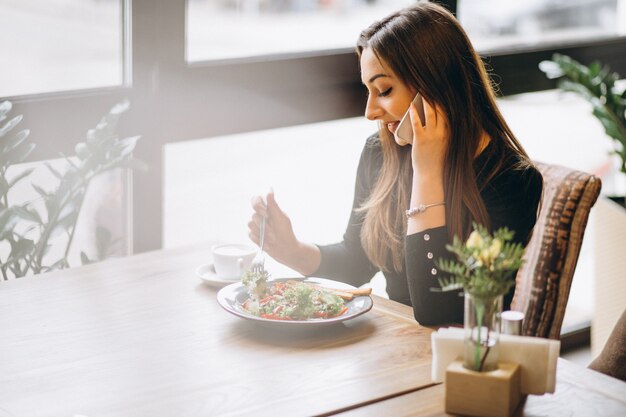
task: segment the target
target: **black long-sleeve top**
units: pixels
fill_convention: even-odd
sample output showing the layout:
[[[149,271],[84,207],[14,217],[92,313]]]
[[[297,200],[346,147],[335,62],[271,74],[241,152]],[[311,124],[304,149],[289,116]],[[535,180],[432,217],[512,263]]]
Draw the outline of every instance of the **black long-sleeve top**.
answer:
[[[387,282],[387,292],[390,299],[412,306],[416,320],[423,325],[436,325],[463,322],[463,300],[458,292],[433,292],[431,288],[439,288],[438,279],[441,275],[435,264],[436,259],[452,257],[445,247],[449,240],[447,226],[442,226],[405,236],[405,263],[403,271],[397,272],[390,266],[383,272]],[[490,219],[490,227],[492,231],[504,226],[515,231],[514,240],[526,245],[535,224],[538,205],[541,198],[543,183],[542,176],[534,167],[521,170],[515,168],[518,156],[497,154],[490,145],[474,160],[474,167],[479,185],[483,183],[481,175],[502,158],[506,160],[500,172],[483,187],[481,194]],[[361,244],[360,237],[363,213],[356,211],[369,196],[377,180],[383,160],[381,145],[377,133],[368,138],[362,152],[357,172],[352,212],[342,242],[329,245],[318,245],[321,252],[321,264],[312,276],[334,279],[358,286],[368,282],[379,269],[370,262]],[[514,288],[505,297],[504,304],[507,309],[513,297]]]

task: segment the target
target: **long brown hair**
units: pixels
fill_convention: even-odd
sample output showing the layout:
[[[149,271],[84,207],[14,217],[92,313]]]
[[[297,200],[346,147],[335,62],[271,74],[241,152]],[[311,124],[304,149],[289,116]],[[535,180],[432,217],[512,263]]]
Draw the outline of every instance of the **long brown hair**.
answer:
[[[484,65],[462,28],[452,14],[438,4],[421,2],[414,6],[401,10],[373,24],[361,33],[357,43],[357,53],[359,58],[365,48],[371,48],[374,54],[396,74],[402,82],[420,92],[426,101],[437,106],[447,117],[450,134],[444,169],[445,217],[450,238],[455,235],[463,238],[468,237],[473,220],[489,228],[489,217],[480,193],[485,184],[501,170],[504,161],[501,157],[490,171],[481,173],[481,184],[477,183],[473,162],[481,144],[481,138],[485,132],[492,140],[488,148],[494,155],[517,154],[523,166],[531,165],[530,160],[497,108],[494,90]],[[383,156],[383,165],[377,182],[368,199],[360,209],[365,212],[361,235],[362,244],[370,260],[381,269],[388,270],[390,266],[397,271],[403,270],[403,244],[407,226],[403,211],[408,207],[412,171],[410,150],[396,145],[387,129],[380,125],[379,133]]]

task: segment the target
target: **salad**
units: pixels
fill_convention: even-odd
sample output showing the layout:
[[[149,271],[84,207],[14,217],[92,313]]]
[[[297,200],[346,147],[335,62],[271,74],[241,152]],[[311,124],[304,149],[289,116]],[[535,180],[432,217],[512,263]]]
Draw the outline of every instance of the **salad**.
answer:
[[[323,319],[340,316],[348,310],[342,295],[351,300],[353,294],[342,291],[322,288],[314,284],[294,280],[273,282],[269,286],[267,281],[268,273],[258,273],[248,272],[243,275],[242,281],[251,294],[242,305],[243,309],[253,315],[264,318],[279,320],[300,320]]]

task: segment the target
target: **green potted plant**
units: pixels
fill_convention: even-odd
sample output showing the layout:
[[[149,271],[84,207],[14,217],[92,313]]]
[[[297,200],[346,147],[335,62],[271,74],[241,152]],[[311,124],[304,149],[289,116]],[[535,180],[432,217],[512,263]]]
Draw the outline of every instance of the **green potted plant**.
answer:
[[[620,77],[607,66],[595,61],[587,67],[566,55],[554,54],[552,60],[542,61],[538,67],[551,79],[559,79],[557,85],[561,90],[573,92],[587,100],[591,104],[593,115],[600,121],[606,133],[614,142],[615,146],[613,152],[620,159],[619,171],[626,175],[626,84],[618,84]],[[624,205],[624,196],[610,197]]]
[[[505,228],[498,229],[492,234],[484,227],[474,223],[474,229],[465,243],[455,236],[452,245],[446,245],[447,249],[456,256],[456,260],[440,259],[436,262],[439,269],[451,275],[439,280],[442,292],[463,289],[465,298],[464,320],[465,338],[464,366],[468,369],[480,372],[498,369],[499,351],[500,318],[503,297],[515,284],[514,274],[522,264],[524,249],[521,244],[511,242],[515,233]]]
[[[119,139],[115,131],[120,116],[130,107],[127,101],[116,105],[101,120],[94,129],[88,131],[84,142],[77,143],[74,156],[59,155],[65,160],[65,169],[60,170],[48,162],[44,163],[50,174],[56,179],[57,185],[55,189],[46,189],[34,183],[30,183],[40,198],[22,203],[13,203],[11,191],[17,184],[28,179],[33,172],[33,168],[21,169],[18,165],[25,162],[36,145],[26,141],[30,130],[24,129],[12,135],[13,129],[23,120],[21,115],[7,119],[12,107],[11,102],[5,101],[0,106],[0,249],[0,269],[2,280],[69,267],[69,252],[74,240],[78,217],[91,181],[102,173],[120,168],[145,168],[142,163],[131,157],[139,136]],[[98,254],[90,258],[83,250],[80,255],[83,264],[98,260],[106,256],[114,241],[110,233],[103,227],[96,230]],[[65,244],[61,255],[54,255],[50,250],[53,244]]]

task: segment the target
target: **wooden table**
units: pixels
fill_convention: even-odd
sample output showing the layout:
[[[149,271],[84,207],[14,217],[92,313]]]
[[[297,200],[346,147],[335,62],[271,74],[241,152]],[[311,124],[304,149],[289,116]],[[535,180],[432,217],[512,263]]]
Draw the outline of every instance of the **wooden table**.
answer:
[[[526,416],[611,417],[621,417],[626,416],[626,383],[580,366],[559,357],[557,369],[557,384],[555,393],[540,396],[532,395],[526,397],[520,404],[514,416],[519,417]],[[425,416],[433,417],[452,416],[444,412],[444,402],[445,386],[441,384],[428,387],[338,414],[341,417],[367,417],[392,416],[396,417]]]
[[[87,416],[279,416],[322,415],[365,416],[446,415],[443,410],[443,387],[430,381],[430,330],[416,324],[408,307],[375,296],[373,311],[353,320],[321,329],[286,331],[263,326],[230,315],[216,304],[216,291],[195,277],[194,268],[208,260],[209,246],[202,246],[149,253],[53,273],[0,283],[0,416]],[[556,395],[530,396],[518,415],[626,415],[626,387],[624,383],[560,360]]]
[[[57,272],[0,283],[0,416],[181,416],[247,415],[264,416],[287,416],[331,414],[430,385],[430,330],[417,325],[408,307],[375,296],[372,311],[356,319],[312,331],[303,329],[283,331],[240,319],[224,311],[216,302],[216,291],[195,276],[195,267],[209,260],[209,245],[148,253]]]

